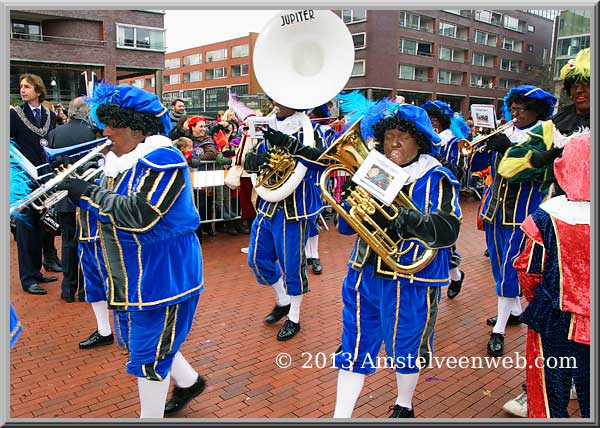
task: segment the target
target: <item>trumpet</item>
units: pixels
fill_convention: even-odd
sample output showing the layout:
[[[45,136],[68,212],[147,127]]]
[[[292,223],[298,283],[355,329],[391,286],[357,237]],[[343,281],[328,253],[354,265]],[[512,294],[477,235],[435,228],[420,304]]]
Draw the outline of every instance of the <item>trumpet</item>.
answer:
[[[53,207],[57,203],[67,197],[68,193],[65,189],[61,191],[56,190],[56,186],[66,178],[76,178],[91,182],[101,174],[102,170],[100,166],[93,168],[89,168],[78,174],[78,169],[92,161],[104,158],[103,151],[112,145],[112,141],[106,137],[104,143],[97,146],[71,165],[65,167],[58,171],[55,175],[25,197],[16,202],[10,206],[10,215],[21,211],[29,206],[37,211],[42,213]]]
[[[463,156],[468,157],[472,156],[476,152],[482,152],[486,150],[486,144],[483,144],[487,139],[504,131],[513,125],[513,121],[511,120],[502,125],[489,134],[481,136],[472,141],[466,139],[462,139],[458,141],[458,147],[460,152]]]

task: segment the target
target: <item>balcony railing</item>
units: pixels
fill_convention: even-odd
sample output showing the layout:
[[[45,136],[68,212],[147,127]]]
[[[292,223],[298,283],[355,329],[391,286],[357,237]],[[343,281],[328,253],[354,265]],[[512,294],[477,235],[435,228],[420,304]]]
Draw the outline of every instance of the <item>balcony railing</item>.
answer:
[[[65,37],[34,34],[28,34],[13,32],[11,32],[11,39],[18,40],[23,40],[41,42],[49,42],[61,44],[77,45],[89,47],[104,47],[107,43],[103,40],[97,40],[78,38]]]

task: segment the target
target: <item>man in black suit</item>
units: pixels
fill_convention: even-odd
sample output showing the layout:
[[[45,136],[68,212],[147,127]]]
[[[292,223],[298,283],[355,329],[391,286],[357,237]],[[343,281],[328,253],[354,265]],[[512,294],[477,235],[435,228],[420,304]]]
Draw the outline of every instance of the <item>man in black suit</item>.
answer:
[[[76,210],[74,204],[66,197],[54,206],[55,210],[58,214],[62,239],[61,252],[63,272],[63,278],[61,286],[61,299],[69,303],[75,301],[75,294],[80,287],[79,280],[78,247],[78,240],[76,232]],[[96,135],[92,127],[85,119],[89,109],[83,97],[79,97],[72,100],[69,105],[68,112],[69,121],[64,125],[59,126],[48,133],[48,147],[56,149],[69,147],[96,139]],[[83,288],[79,292],[80,301],[84,301]]]
[[[10,110],[10,136],[15,142],[17,147],[21,152],[35,167],[47,163],[47,156],[43,146],[47,144],[46,137],[49,131],[55,127],[56,121],[56,115],[42,105],[46,94],[45,85],[39,76],[31,74],[22,74],[20,78],[20,94],[24,103]],[[61,266],[54,248],[54,237],[40,227],[40,215],[31,209],[24,218],[16,218],[16,236],[20,279],[24,290],[32,294],[46,294],[46,290],[39,284],[58,280],[56,275],[45,275],[41,273],[42,261],[42,252],[45,257],[44,266],[47,271],[61,271]]]

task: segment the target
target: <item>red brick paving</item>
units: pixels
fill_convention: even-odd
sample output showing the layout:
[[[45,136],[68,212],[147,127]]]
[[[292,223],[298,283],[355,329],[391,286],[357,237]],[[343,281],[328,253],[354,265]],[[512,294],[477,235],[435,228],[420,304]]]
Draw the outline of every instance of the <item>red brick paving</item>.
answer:
[[[247,245],[247,236],[234,237],[222,234],[202,240],[206,290],[202,293],[193,329],[182,348],[183,354],[208,381],[208,389],[181,413],[181,418],[330,418],[334,410],[337,370],[330,367],[317,368],[314,355],[329,358],[338,346],[341,329],[341,283],[346,271],[346,261],[354,238],[341,235],[333,230],[321,233],[320,253],[325,272],[320,276],[310,275],[310,292],[303,301],[301,317],[302,331],[290,342],[277,342],[275,336],[281,324],[266,326],[261,320],[274,304],[272,291],[256,283],[240,248]],[[124,371],[126,359],[115,345],[84,351],[76,345],[96,328],[91,306],[85,303],[65,303],[60,298],[60,282],[47,284],[48,295],[35,296],[24,293],[19,285],[15,242],[11,240],[11,298],[25,330],[10,355],[10,418],[137,418],[139,414],[136,379]],[[477,202],[469,199],[463,202],[464,221],[458,245],[466,275],[461,295],[449,301],[444,294],[439,309],[434,345],[437,357],[484,356],[490,328],[484,324],[486,318],[496,313],[496,298],[488,259],[483,256],[485,245],[483,232],[475,230]],[[503,404],[520,393],[526,375],[522,369],[432,368],[422,372],[414,399],[416,415],[421,418],[510,418],[502,409]],[[394,377],[389,370],[382,369],[367,378],[354,412],[354,418],[386,418],[397,394]],[[504,355],[525,354],[525,327],[507,327]],[[274,359],[281,351],[292,355],[293,365],[288,369],[277,368]],[[571,401],[571,412],[578,416],[576,401]]]

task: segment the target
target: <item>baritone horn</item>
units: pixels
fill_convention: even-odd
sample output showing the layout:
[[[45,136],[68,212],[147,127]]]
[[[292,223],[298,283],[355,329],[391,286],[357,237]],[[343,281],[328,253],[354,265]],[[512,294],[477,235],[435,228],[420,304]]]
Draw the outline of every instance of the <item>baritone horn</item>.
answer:
[[[256,41],[253,54],[253,67],[258,82],[266,94],[278,104],[296,110],[306,110],[324,104],[333,98],[343,89],[351,74],[354,62],[354,47],[352,36],[340,17],[328,10],[301,10],[299,11],[281,11],[270,20],[261,31]],[[294,192],[305,176],[307,168],[284,149],[272,148],[270,152],[270,161],[264,165],[260,173],[251,175],[256,192],[264,200],[274,202],[282,200]],[[305,135],[313,130],[310,120],[304,113],[296,113],[305,137],[303,143],[307,145],[314,145],[314,138]]]
[[[466,139],[462,139],[458,141],[458,147],[460,152],[464,157],[468,157],[472,156],[476,152],[482,152],[487,150],[486,144],[486,140],[492,136],[496,135],[504,131],[513,125],[512,119],[494,130],[490,134],[484,135],[472,141]]]
[[[360,133],[360,118],[320,156],[319,160],[324,159],[336,161],[338,163],[329,166],[321,176],[319,183],[322,195],[331,206],[357,233],[378,256],[390,267],[396,272],[403,274],[410,274],[421,270],[431,263],[437,253],[436,249],[426,248],[420,258],[408,264],[399,263],[400,251],[398,244],[387,232],[387,228],[382,226],[375,221],[374,216],[383,217],[389,225],[399,216],[399,206],[411,209],[417,209],[413,203],[403,192],[399,192],[392,204],[386,207],[361,187],[357,186],[344,201],[351,207],[347,210],[341,203],[338,203],[329,190],[327,182],[332,171],[344,171],[352,177],[369,154],[369,150]]]

